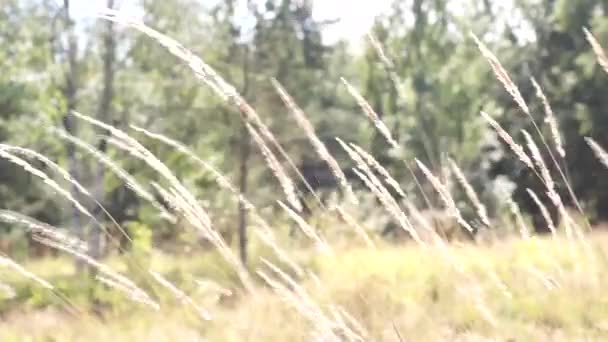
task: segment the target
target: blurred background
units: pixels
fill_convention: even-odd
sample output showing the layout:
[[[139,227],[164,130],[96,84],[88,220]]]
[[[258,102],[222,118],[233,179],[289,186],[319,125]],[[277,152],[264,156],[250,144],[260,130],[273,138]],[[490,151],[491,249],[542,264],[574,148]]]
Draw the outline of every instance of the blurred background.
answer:
[[[407,1],[190,1],[56,1],[2,0],[1,15],[0,138],[6,143],[33,148],[68,169],[87,187],[97,189],[99,199],[118,222],[149,231],[154,240],[172,239],[178,231],[94,158],[49,131],[51,126],[62,128],[110,155],[138,179],[155,180],[155,175],[127,155],[118,153],[101,134],[66,115],[73,109],[125,130],[131,123],[181,141],[228,176],[262,208],[274,205],[278,186],[241,123],[238,113],[194,78],[191,72],[155,41],[125,27],[97,19],[94,14],[104,6],[115,8],[180,41],[223,75],[251,103],[312,186],[323,192],[334,192],[336,185],[327,166],[317,155],[272,87],[271,77],[280,82],[312,121],[316,133],[346,170],[352,166],[334,138],[356,143],[370,151],[408,190],[416,189],[401,160],[416,157],[439,173],[448,157],[455,159],[496,217],[502,213],[499,197],[513,197],[523,211],[533,214],[536,209],[524,189],[538,187],[531,172],[514,160],[480,116],[482,110],[491,115],[519,140],[519,130],[532,128],[530,122],[501,87],[468,33],[473,32],[495,52],[528,102],[533,116],[542,123],[544,110],[530,79],[537,80],[550,102],[561,129],[571,183],[591,220],[600,222],[608,216],[608,181],[582,138],[589,135],[606,146],[608,79],[603,75],[581,29],[590,27],[600,42],[608,39],[607,3],[600,1],[469,1],[465,0]],[[90,224],[49,192],[46,186],[4,159],[0,165],[0,201],[2,208],[18,211],[54,225],[67,226]],[[144,142],[177,174],[214,214],[222,230],[235,231],[240,213],[230,196],[218,189],[212,177],[174,150],[149,139]],[[342,82],[341,76],[355,86],[383,120],[403,149],[393,150],[368,120]],[[23,229],[4,225],[0,231],[3,250],[32,251]],[[421,202],[414,190],[412,202]]]
[[[299,197],[306,206],[303,216],[322,230],[332,231],[333,224],[321,208],[342,202],[339,186],[327,164],[319,157],[270,81],[278,80],[310,120],[317,135],[341,166],[361,202],[353,217],[375,238],[390,242],[399,240],[392,221],[351,169],[355,166],[335,138],[355,143],[368,151],[390,172],[408,194],[407,203],[420,207],[430,203],[443,206],[430,184],[420,185],[430,197],[425,199],[408,169],[416,157],[438,176],[448,175],[448,158],[454,159],[477,192],[495,225],[484,227],[499,233],[514,225],[509,203],[515,202],[535,232],[547,232],[546,223],[538,221],[541,211],[525,189],[534,189],[545,203],[550,203],[542,183],[512,153],[480,115],[481,110],[489,114],[521,144],[526,144],[520,130],[534,131],[532,123],[504,89],[471,36],[472,32],[494,52],[520,91],[547,140],[554,139],[545,123],[546,107],[533,82],[539,83],[557,119],[564,151],[553,150],[563,170],[590,224],[599,229],[608,218],[608,177],[583,138],[589,137],[608,147],[608,79],[582,31],[587,27],[604,46],[608,46],[608,2],[599,0],[258,0],[62,0],[0,0],[0,143],[34,149],[70,172],[128,233],[130,240],[115,229],[116,225],[94,203],[71,191],[93,215],[89,218],[40,180],[5,158],[0,159],[0,208],[20,213],[70,232],[86,241],[96,258],[132,251],[143,263],[152,249],[179,255],[206,248],[201,238],[178,217],[170,218],[173,209],[158,190],[163,178],[118,147],[119,142],[69,113],[77,111],[130,133],[162,160],[209,213],[216,228],[247,264],[247,248],[256,254],[247,211],[234,200],[234,195],[218,187],[213,174],[177,150],[130,128],[134,125],[179,141],[228,178],[286,236],[294,235],[286,214],[276,203],[282,191],[236,110],[193,75],[192,71],[157,42],[133,29],[94,16],[103,6],[116,9],[179,41],[215,69],[252,105],[294,163],[292,168],[285,166],[297,184]],[[60,253],[32,239],[31,231],[11,222],[0,224],[0,251],[18,260],[31,260]],[[107,155],[137,180],[164,206],[164,211],[145,201],[91,153],[91,149]],[[368,118],[342,80],[357,88],[388,128],[400,148],[390,145]],[[466,201],[466,193],[453,181],[446,181],[464,217],[475,227],[483,227]],[[575,207],[561,178],[556,177],[557,188],[568,210]],[[88,150],[61,135],[63,131],[89,144]],[[32,165],[52,174],[47,164],[32,161]],[[421,170],[414,168],[413,175],[424,180]],[[106,227],[108,235],[102,235],[96,224]],[[109,236],[121,241],[118,245],[109,242]],[[70,189],[63,178],[54,180]]]

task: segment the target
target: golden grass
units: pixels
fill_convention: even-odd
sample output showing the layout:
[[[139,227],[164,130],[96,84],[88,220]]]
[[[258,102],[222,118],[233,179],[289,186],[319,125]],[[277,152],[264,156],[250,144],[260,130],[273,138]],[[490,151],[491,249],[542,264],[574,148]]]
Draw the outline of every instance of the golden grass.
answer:
[[[608,240],[605,234],[595,234],[593,239],[594,251],[600,261],[600,274],[596,282],[577,266],[580,261],[575,254],[563,253],[564,239],[513,239],[486,246],[467,245],[452,248],[452,261],[462,265],[463,271],[478,283],[477,291],[483,295],[485,308],[495,319],[494,323],[489,322],[473,297],[462,296],[461,292],[470,292],[469,282],[433,249],[407,245],[399,247],[384,245],[377,249],[359,248],[344,249],[332,256],[320,256],[311,251],[304,262],[318,274],[320,284],[312,280],[302,282],[301,286],[319,310],[342,309],[357,322],[368,340],[396,340],[395,327],[405,340],[534,340],[538,341],[600,339],[608,337],[608,303],[602,293],[608,284],[607,262]],[[308,341],[314,323],[295,313],[299,310],[285,306],[280,294],[260,287],[256,296],[243,296],[237,293],[233,299],[222,301],[204,301],[204,294],[190,288],[190,297],[205,304],[213,317],[212,321],[202,323],[185,307],[166,299],[162,302],[163,311],[155,312],[139,308],[124,312],[107,313],[103,321],[90,317],[74,318],[52,309],[9,313],[0,325],[0,339],[9,341],[26,339],[41,340],[47,338],[64,341],[107,340],[126,341],[130,340],[201,339],[225,341]],[[189,279],[201,271],[200,259],[191,260],[158,255],[153,260],[154,267],[187,285]],[[33,270],[46,269],[48,273],[49,260],[27,266]],[[18,287],[12,278],[11,285]]]

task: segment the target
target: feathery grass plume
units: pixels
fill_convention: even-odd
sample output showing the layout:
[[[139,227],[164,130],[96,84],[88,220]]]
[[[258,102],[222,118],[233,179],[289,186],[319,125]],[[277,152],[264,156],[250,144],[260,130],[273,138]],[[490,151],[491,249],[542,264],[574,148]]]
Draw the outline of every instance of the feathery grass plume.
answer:
[[[395,71],[395,65],[388,57],[379,41],[372,33],[368,33],[367,36],[372,46],[375,50],[386,70],[397,92],[399,98],[403,99],[407,98],[403,88],[403,82]],[[367,116],[376,124],[376,120],[382,124],[377,127],[390,145],[401,152],[401,148],[392,137],[386,126],[375,112],[369,103],[358,93],[354,87],[350,87],[350,90],[355,90],[355,94],[359,94],[359,96],[353,96],[359,101],[357,102],[367,104],[364,106],[359,105],[362,109],[371,109],[371,116]],[[404,160],[403,161],[406,167],[413,179],[424,200],[429,208],[433,208],[433,204],[429,199],[417,176],[408,162]],[[423,141],[423,145],[430,159],[431,154],[428,142],[430,139],[427,133],[422,129]],[[388,135],[384,134],[388,131]]]
[[[514,217],[515,217],[516,223],[521,234],[522,238],[526,239],[530,238],[531,235],[529,230],[525,223],[518,205],[511,199],[508,199],[507,202],[509,206],[509,209]]]
[[[247,123],[247,127],[253,139],[261,149],[263,155],[266,160],[268,165],[272,172],[279,181],[288,201],[298,212],[302,210],[302,205],[298,199],[295,186],[283,169],[280,163],[266,145],[261,137],[254,128],[254,127]]]
[[[136,195],[150,203],[166,218],[170,221],[174,221],[176,219],[171,215],[155,200],[153,195],[146,190],[137,180],[108,156],[93,146],[82,140],[64,131],[57,129],[51,129],[55,134],[62,139],[66,140],[85,151],[106,167],[120,179],[124,182],[127,187],[133,191]],[[131,240],[127,233],[116,223],[118,226],[119,230],[123,230],[122,234]]]
[[[82,149],[104,165],[125,182],[125,184],[139,196],[147,201],[154,203],[154,197],[138,183],[136,179],[130,175],[127,171],[117,164],[109,157],[91,145],[84,141],[66,132],[58,129],[51,129],[52,132],[62,139],[66,140]]]
[[[359,146],[353,143],[349,144],[367,163],[383,177],[384,177],[387,183],[403,198],[407,197],[400,185],[382,165],[369,153]]]
[[[24,277],[32,280],[37,283],[41,286],[49,290],[54,290],[54,286],[47,281],[41,278],[29,271],[7,256],[0,252],[0,267],[6,267],[10,268],[16,272]]]
[[[174,148],[181,153],[187,156],[213,175],[217,184],[223,189],[228,191],[235,195],[240,203],[243,204],[246,210],[250,211],[256,223],[261,227],[255,230],[256,235],[275,252],[281,261],[283,261],[299,275],[303,274],[301,268],[289,257],[288,253],[278,246],[271,228],[264,218],[260,216],[257,209],[252,202],[245,197],[224,175],[213,166],[196,155],[193,151],[183,144],[164,135],[151,132],[143,128],[131,125],[131,128],[138,132],[143,134],[150,138],[154,139]],[[169,203],[175,202],[174,196],[154,182],[151,184],[158,189],[163,197],[169,199]]]
[[[556,187],[549,170],[546,165],[538,147],[531,136],[526,130],[522,130],[522,134],[523,134],[527,142],[528,149],[530,150],[532,157],[536,164],[537,168],[541,175],[543,183],[547,189],[549,197],[554,204],[559,207],[562,202],[560,197],[556,191]]]
[[[103,212],[110,220],[117,229],[128,241],[132,242],[130,237],[127,233],[101,203],[77,180],[67,171],[56,163],[40,153],[31,149],[5,144],[0,144],[0,149],[5,149],[12,152],[14,154],[18,154],[40,161],[62,177],[66,181],[75,187],[80,193],[93,201]],[[114,241],[115,239],[104,229],[102,229],[106,235],[110,236]]]
[[[154,139],[174,148],[179,152],[187,156],[213,175],[217,184],[223,189],[228,191],[237,196],[240,203],[244,205],[245,209],[251,211],[256,209],[254,205],[233,185],[230,182],[225,176],[209,163],[197,156],[193,151],[183,144],[164,135],[151,132],[143,128],[131,125],[131,128],[138,132],[143,134],[150,138]]]
[[[75,186],[79,192],[91,198],[91,195],[87,189],[83,186],[68,172],[56,163],[40,153],[36,151],[30,149],[12,145],[4,144],[0,144],[0,149],[4,149],[15,154],[21,155],[38,160],[50,168],[55,172],[61,175],[63,179]]]
[[[490,115],[482,111],[481,110],[480,114],[490,125],[496,131],[498,135],[510,148],[521,161],[532,170],[535,170],[534,165],[529,156],[525,152],[522,146],[516,143],[506,130],[504,130],[495,120],[490,117]]]
[[[453,159],[449,158],[448,161],[451,169],[457,180],[465,191],[465,193],[469,199],[475,207],[478,215],[483,223],[488,227],[492,226],[491,225],[487,212],[486,208],[480,200],[476,192],[470,183],[469,183],[461,169],[458,166]]]
[[[145,156],[135,149],[130,146],[129,144],[118,138],[113,136],[105,136],[104,138],[107,142],[108,144],[113,146],[119,150],[121,150],[127,152],[131,155],[138,159],[143,160],[145,159]],[[103,137],[105,135],[99,134]]]
[[[8,210],[0,209],[0,222],[17,224],[25,226],[31,233],[50,239],[74,249],[83,252],[87,252],[87,246],[85,242],[76,237],[64,232],[67,229],[61,229],[51,225],[39,221],[26,215]]]
[[[567,188],[569,195],[582,216],[585,217],[585,214],[579,201],[572,187],[569,182],[568,178],[562,169],[554,156],[539,127],[532,116],[527,105],[522,96],[518,88],[510,78],[508,74],[495,55],[472,33],[470,34],[477,44],[479,49],[490,64],[497,78],[503,85],[506,90],[511,94],[515,101],[528,117],[529,117],[549,154]],[[522,159],[523,155],[520,155],[516,144],[511,145],[508,140],[505,140],[512,148],[517,155],[527,164],[527,162]],[[587,229],[591,229],[589,222],[585,218]],[[508,134],[504,137],[501,133],[501,137],[506,138]]]
[[[373,171],[368,165],[362,156],[355,151],[355,149],[349,146],[339,138],[335,138],[341,146],[347,153],[352,160],[356,163],[359,170],[354,169],[355,174],[359,177],[372,192],[380,201],[383,206],[399,224],[401,228],[407,232],[414,240],[417,243],[423,246],[425,245],[412,225],[406,214],[401,209],[397,202],[376,176]]]
[[[533,200],[540,210],[543,217],[547,224],[547,226],[551,232],[554,237],[555,237],[556,233],[556,228],[554,223],[550,215],[548,210],[538,197],[535,192],[528,188],[526,189],[529,195]]]
[[[478,47],[491,66],[497,78],[503,85],[506,90],[511,94],[515,101],[533,123],[534,127],[541,138],[560,174],[568,190],[570,197],[575,204],[579,212],[585,217],[585,214],[576,196],[572,187],[570,186],[568,178],[555,158],[539,127],[532,116],[518,88],[510,78],[508,74],[495,55],[471,32],[470,35],[475,41]],[[518,152],[515,145],[511,145],[515,152],[520,158],[522,157]],[[592,229],[587,219],[586,222],[587,229]]]
[[[175,196],[176,204],[180,209],[187,221],[206,236],[212,244],[216,246],[222,257],[234,267],[242,283],[249,292],[255,292],[253,284],[247,271],[237,258],[218,232],[214,230],[209,216],[205,209],[200,205],[196,198],[177,178],[168,167],[138,141],[119,129],[83,114],[73,111],[71,114],[82,120],[107,131],[121,143],[115,146],[125,147],[124,151],[141,160],[167,180],[171,186]]]
[[[345,331],[342,331],[343,339],[346,339],[350,341],[357,341],[364,342],[365,340],[363,337],[361,332],[356,332],[350,328],[350,321],[343,313],[339,308],[333,305],[329,305],[328,308],[329,313],[333,319],[333,320],[338,327],[346,327]],[[353,329],[357,329],[357,327],[353,325]],[[360,327],[360,324],[356,324]]]
[[[135,284],[132,280],[121,274],[115,271],[110,267],[105,264],[98,261],[86,254],[58,243],[54,241],[42,238],[36,238],[37,241],[53,248],[71,255],[97,269],[101,273],[103,274],[104,279],[112,280],[122,286],[117,289],[121,290],[128,289],[130,294],[139,298],[144,298],[154,302],[147,293]]]
[[[172,38],[165,35],[147,26],[139,20],[128,17],[118,11],[107,8],[101,11],[99,15],[101,18],[131,27],[153,39],[166,48],[172,54],[186,64],[193,71],[195,76],[201,80],[211,88],[215,93],[238,109],[245,123],[254,125],[261,133],[264,139],[269,140],[279,152],[314,197],[321,208],[325,207],[313,189],[292,160],[268,128],[263,122],[255,110],[238,92],[235,87],[226,82],[213,68],[196,55]],[[261,150],[264,147],[258,145]],[[260,142],[256,140],[256,145]],[[272,153],[270,149],[267,150]]]
[[[430,170],[420,161],[416,158],[416,162],[422,171],[440,196],[439,196],[448,210],[451,216],[455,218],[459,224],[467,230],[472,233],[474,231],[470,224],[464,220],[451,195],[449,191],[441,181],[441,180],[434,176]]]
[[[401,210],[399,206],[385,189],[378,181],[379,180],[373,178],[374,176],[369,177],[369,173],[360,171],[360,169],[354,169],[355,174],[359,177],[372,192],[379,199],[383,206],[399,224],[401,228],[409,234],[418,245],[426,246],[425,242],[420,237],[416,230],[414,228],[406,214]]]
[[[284,103],[293,115],[297,123],[305,133],[320,158],[326,162],[343,191],[352,203],[357,204],[358,201],[343,171],[338,163],[328,150],[324,143],[319,139],[315,132],[313,125],[310,123],[302,109],[296,104],[294,100],[277,80],[273,78],[272,83]]]
[[[558,124],[550,104],[538,82],[532,77],[531,82],[535,88],[537,97],[542,101],[545,113],[545,121],[549,126],[551,133],[552,138],[554,142],[555,147],[559,155],[563,158],[565,158],[566,154],[565,150],[564,150],[562,141],[558,126]]]
[[[496,56],[487,48],[483,42],[481,42],[475,34],[471,32],[470,35],[474,40],[477,45],[479,50],[489,63],[497,79],[502,83],[504,88],[513,98],[518,105],[524,112],[526,114],[530,117],[530,111],[517,86],[512,80]]]
[[[590,44],[597,58],[597,60],[601,67],[608,73],[608,57],[606,53],[602,47],[597,40],[587,28],[583,28],[584,33],[586,38]]]
[[[121,292],[134,302],[139,303],[146,305],[150,307],[156,311],[160,311],[160,305],[149,297],[147,294],[142,296],[139,292],[135,291],[131,288],[111,278],[104,276],[100,275],[96,275],[95,279],[109,287]]]
[[[0,157],[5,159],[14,164],[20,167],[28,173],[40,179],[53,190],[74,205],[74,206],[79,212],[98,223],[91,213],[78,201],[70,194],[70,192],[61,187],[57,182],[50,178],[47,174],[36,168],[26,161],[10,153],[6,150],[0,149]]]
[[[556,186],[537,146],[531,136],[525,130],[521,130],[527,140],[527,144],[532,154],[532,156],[537,165],[537,167],[541,174],[541,178],[547,190],[547,195],[558,210],[560,215],[564,220],[567,237],[571,239],[573,229],[581,241],[586,244],[582,235],[582,229],[572,218],[565,208],[563,202],[556,189]]]
[[[160,274],[151,270],[149,272],[156,281],[164,287],[175,296],[177,300],[181,301],[182,303],[190,306],[196,311],[200,318],[206,321],[211,320],[211,316],[208,311],[203,308],[199,305],[189,296]]]
[[[388,70],[393,71],[394,71],[395,67],[392,61],[389,59],[384,50],[381,43],[378,40],[371,32],[367,32],[367,37],[380,59],[382,63],[383,64],[384,64]],[[394,72],[390,73],[394,75]],[[396,83],[394,79],[393,81]]]
[[[342,307],[338,306],[337,309],[341,316],[343,316],[348,322],[359,334],[361,336],[366,340],[368,333],[367,331],[360,322],[359,322],[349,313]]]
[[[281,207],[281,208],[286,211],[291,218],[296,222],[299,227],[307,237],[314,241],[321,252],[329,254],[333,254],[332,250],[328,243],[316,232],[315,228],[311,226],[299,215],[293,210],[280,201],[276,201]]]
[[[349,226],[354,228],[355,232],[360,236],[367,245],[367,246],[371,248],[376,249],[376,245],[375,244],[369,235],[361,225],[357,222],[355,218],[351,215],[341,206],[337,205],[334,209],[335,209],[341,219]]]
[[[380,118],[369,103],[365,99],[345,78],[341,78],[348,91],[355,99],[357,103],[363,111],[368,117],[393,148],[399,149],[399,145],[393,138],[388,128]]]
[[[589,137],[584,138],[586,142],[590,147],[594,153],[597,159],[607,168],[608,168],[608,152],[597,143],[593,138]]]

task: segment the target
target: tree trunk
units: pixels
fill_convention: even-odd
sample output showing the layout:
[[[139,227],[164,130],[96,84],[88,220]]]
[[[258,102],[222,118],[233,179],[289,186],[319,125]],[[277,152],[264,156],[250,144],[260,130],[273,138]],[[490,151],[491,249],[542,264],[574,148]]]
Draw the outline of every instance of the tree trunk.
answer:
[[[243,122],[241,127],[240,142],[239,171],[239,190],[241,194],[245,196],[247,191],[249,169],[248,164],[250,153],[249,133],[245,122]],[[243,265],[247,265],[247,210],[243,203],[239,200],[238,209],[238,225],[239,247],[240,258]]]
[[[111,106],[114,94],[115,57],[115,35],[113,22],[109,21],[104,22],[105,29],[103,33],[103,55],[102,59],[103,65],[103,86],[98,110],[97,119],[103,122],[109,122],[111,115]],[[103,254],[103,232],[99,229],[93,229],[88,240],[91,257],[98,258]],[[104,204],[105,200],[104,182],[105,176],[105,169],[102,164],[98,164],[96,173],[95,198],[99,203]],[[105,153],[107,149],[107,143],[106,139],[102,137],[99,141],[97,147],[99,151]],[[103,222],[103,212],[100,210],[96,210],[96,215],[99,222]],[[107,8],[114,8],[114,0],[107,0]]]
[[[64,94],[67,104],[66,112],[62,120],[64,128],[70,135],[76,135],[76,125],[75,118],[70,114],[76,108],[77,65],[77,38],[74,31],[74,24],[70,15],[70,0],[63,0],[64,19],[67,33],[67,46],[65,53],[67,60],[67,68],[65,72],[65,81]],[[71,142],[66,142],[66,152],[69,172],[75,179],[79,179],[79,172],[75,146]],[[83,225],[81,214],[76,206],[72,206],[72,227],[74,234],[82,239],[86,238],[86,232]],[[78,191],[76,187],[72,185],[71,193],[74,198],[78,199]],[[84,265],[82,262],[77,260],[76,265],[77,271],[81,271]]]
[[[239,153],[239,192],[245,197],[248,189],[249,161],[251,152],[250,145],[250,138],[247,126],[245,121],[242,121],[241,125]],[[247,246],[248,242],[247,227],[247,209],[239,200],[238,211],[238,222],[239,252],[242,264],[246,267],[247,263]],[[249,85],[249,50],[246,44],[243,48],[243,81],[241,95],[247,96]]]

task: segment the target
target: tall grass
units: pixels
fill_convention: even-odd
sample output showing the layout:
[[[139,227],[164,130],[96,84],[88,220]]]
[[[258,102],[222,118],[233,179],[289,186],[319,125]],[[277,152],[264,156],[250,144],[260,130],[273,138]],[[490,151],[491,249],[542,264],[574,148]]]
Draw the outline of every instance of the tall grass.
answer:
[[[59,130],[53,130],[59,138],[70,141],[111,170],[135,193],[167,216],[178,216],[203,235],[235,273],[245,294],[255,302],[266,287],[309,324],[308,338],[320,341],[356,341],[371,340],[374,333],[363,315],[358,316],[339,303],[340,293],[324,301],[322,294],[330,292],[330,286],[312,269],[299,264],[288,247],[281,246],[275,227],[264,218],[260,210],[231,183],[226,175],[178,141],[136,126],[131,127],[134,132],[172,147],[212,174],[221,189],[230,193],[254,218],[256,235],[289,270],[261,256],[255,269],[250,269],[239,260],[229,244],[218,231],[209,212],[166,164],[129,133],[83,114],[74,111],[74,116],[108,135],[112,145],[157,173],[161,180],[152,184],[171,206],[173,213],[167,213],[145,186],[108,156],[84,141]],[[337,141],[355,164],[354,172],[379,202],[381,207],[418,246],[416,251],[428,259],[439,260],[446,265],[445,272],[453,272],[452,284],[435,284],[434,293],[442,286],[450,287],[442,295],[459,293],[490,328],[497,329],[501,324],[501,311],[489,303],[496,291],[511,301],[520,296],[494,268],[484,264],[478,269],[471,269],[461,260],[455,246],[442,239],[422,210],[413,205],[409,195],[400,184],[372,154],[354,143],[348,143],[336,136]],[[133,28],[155,40],[190,68],[195,76],[238,110],[255,144],[281,187],[287,203],[278,198],[279,205],[321,252],[317,257],[328,263],[338,260],[343,247],[336,245],[321,231],[300,214],[302,207],[292,173],[305,180],[253,107],[207,63],[171,38],[114,10],[105,10],[101,17]],[[554,148],[558,152],[559,160],[553,155],[550,144],[544,137],[520,91],[498,59],[476,36],[471,35],[481,53],[488,61],[497,79],[533,124],[553,164],[547,164],[532,134],[522,131],[528,152],[489,115],[482,112],[482,116],[522,163],[533,172],[544,186],[551,203],[543,204],[538,195],[528,188],[528,193],[541,212],[555,241],[560,241],[559,228],[550,216],[547,205],[554,205],[564,220],[568,241],[576,234],[587,258],[579,258],[578,263],[589,262],[589,273],[593,279],[597,279],[599,263],[583,231],[566,209],[558,192],[551,171],[552,165],[558,171],[578,209],[582,210],[566,176],[565,162],[566,155],[553,111],[539,84],[532,79],[538,98],[542,101]],[[163,309],[156,292],[146,289],[129,276],[117,271],[109,265],[88,255],[85,243],[55,227],[9,211],[0,211],[0,220],[25,226],[44,244],[81,260],[97,270],[96,279],[110,288],[127,296],[130,300],[144,304],[156,311]],[[346,207],[362,205],[341,167],[315,132],[314,127],[286,90],[274,79],[274,87],[319,156],[329,167],[345,198],[332,208],[341,220],[378,256],[385,244],[376,242]],[[25,157],[41,161],[65,181],[75,186],[82,195],[92,198],[88,190],[64,169],[38,152],[16,146],[0,145],[0,156],[37,178],[95,223],[96,229],[105,229],[86,206],[47,173],[28,162]],[[471,234],[477,230],[463,215],[448,185],[420,160],[415,159],[417,170],[422,173],[455,223]],[[185,306],[192,308],[204,324],[215,319],[216,314],[197,302],[196,298],[159,272],[147,270],[142,276],[150,277]],[[457,164],[450,158],[449,167],[481,222],[488,228],[494,224],[479,196]],[[382,136],[395,149],[402,149],[373,108],[353,86],[343,79],[346,88]],[[29,271],[8,257],[0,254],[0,266],[9,268],[48,290],[57,291],[53,284]],[[511,199],[508,203],[521,235],[530,241],[530,231],[515,203]],[[584,31],[602,67],[608,71],[608,62],[601,47],[589,32]],[[608,153],[592,139],[587,138],[588,143],[601,162],[608,166]],[[390,68],[392,64],[375,37],[370,38],[382,61]],[[407,161],[403,160],[429,207],[432,207],[416,174]],[[529,264],[530,272],[547,283],[548,276]],[[399,327],[393,322],[393,338],[402,339]],[[12,293],[9,285],[0,282],[0,291]],[[430,242],[421,234],[423,230],[431,234]],[[288,172],[282,163],[288,163],[293,171]],[[311,192],[322,206],[321,202],[308,183]],[[490,279],[491,286],[483,283],[481,279]],[[384,307],[372,307],[367,309],[381,311]],[[399,82],[396,75],[391,75],[395,83]]]

